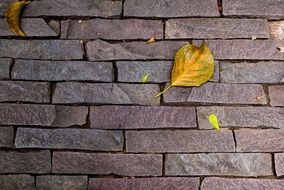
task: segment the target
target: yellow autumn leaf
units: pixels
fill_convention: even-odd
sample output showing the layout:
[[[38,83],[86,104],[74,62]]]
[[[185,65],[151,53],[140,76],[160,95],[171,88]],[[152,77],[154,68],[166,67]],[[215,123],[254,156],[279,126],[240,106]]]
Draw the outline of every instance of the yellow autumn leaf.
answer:
[[[154,43],[155,41],[155,37],[153,36],[145,43],[149,44],[150,43]]]
[[[171,76],[171,82],[169,86],[165,88],[162,92],[156,95],[157,97],[164,93],[170,88],[174,86],[188,87],[189,86],[199,86],[209,80],[212,76],[214,72],[214,59],[212,54],[210,50],[204,42],[201,47],[197,47],[192,44],[188,44],[184,46],[178,50],[175,56],[175,60]]]
[[[145,83],[148,82],[148,74],[144,74],[141,78],[141,83]]]
[[[10,4],[6,12],[5,13],[6,22],[7,22],[10,28],[10,30],[20,36],[25,36],[25,34],[22,30],[20,26],[20,15],[22,10],[24,6],[30,3],[30,1],[18,1]]]
[[[220,131],[220,128],[218,118],[215,114],[210,114],[208,118],[208,119],[210,123],[213,127],[215,129],[219,131]]]

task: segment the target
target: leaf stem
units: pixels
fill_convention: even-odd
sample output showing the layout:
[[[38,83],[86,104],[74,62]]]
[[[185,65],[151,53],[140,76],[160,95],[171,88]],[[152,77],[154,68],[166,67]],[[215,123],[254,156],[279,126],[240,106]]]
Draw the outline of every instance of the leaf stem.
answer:
[[[170,88],[173,86],[171,85],[169,85],[169,86],[165,88],[162,92],[158,93],[155,97],[156,98],[163,94],[165,92]]]

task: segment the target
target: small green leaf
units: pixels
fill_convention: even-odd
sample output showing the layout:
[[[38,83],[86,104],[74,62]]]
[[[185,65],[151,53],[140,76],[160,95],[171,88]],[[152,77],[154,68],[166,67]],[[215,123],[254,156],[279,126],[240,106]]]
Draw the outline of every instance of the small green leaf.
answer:
[[[141,78],[141,83],[145,83],[148,82],[148,74],[144,74]]]
[[[215,129],[219,131],[220,131],[219,122],[218,121],[218,117],[214,114],[210,114],[208,118],[208,119],[210,123],[213,127]]]

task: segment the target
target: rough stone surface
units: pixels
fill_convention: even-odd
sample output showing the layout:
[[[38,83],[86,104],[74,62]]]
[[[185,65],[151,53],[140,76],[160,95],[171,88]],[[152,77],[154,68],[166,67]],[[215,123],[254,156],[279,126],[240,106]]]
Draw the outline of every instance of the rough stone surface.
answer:
[[[0,127],[0,147],[13,147],[14,135],[14,129],[11,127]],[[1,184],[0,186],[1,188]]]
[[[238,106],[230,107],[217,107],[213,106],[211,107],[197,107],[198,122],[201,129],[212,129],[212,127],[208,121],[208,116],[212,113],[216,114],[219,120],[219,125],[222,127],[248,127],[252,128],[263,127],[270,127],[284,129],[283,122],[284,124],[284,109],[280,108],[258,107],[236,107]]]
[[[125,84],[113,83],[109,84],[103,83],[82,83],[68,82],[66,83],[58,83],[55,89],[53,97],[53,103],[67,104],[78,103],[106,104],[122,104],[155,105],[159,105],[160,99],[154,97],[160,90],[158,85],[152,84],[138,85],[140,84]]]
[[[122,151],[123,145],[123,135],[121,131],[117,131],[89,129],[47,129],[25,128],[18,128],[15,141],[15,146],[18,148],[31,148],[54,149],[71,149],[105,151]]]
[[[74,125],[82,125],[86,123],[86,119],[88,112],[88,107],[70,107],[64,106],[44,105],[22,104],[0,104],[0,125],[25,125],[32,126],[30,125],[40,126],[38,125],[45,126],[57,126],[66,127]]]
[[[113,70],[111,62],[98,62],[76,61],[51,61],[29,60],[16,60],[11,75],[12,79],[36,80],[49,81],[62,81],[69,80],[88,81],[113,82]]]
[[[9,79],[9,71],[11,63],[11,59],[5,58],[0,58],[0,79]]]
[[[280,0],[273,1],[265,0],[224,0],[223,3],[223,14],[226,16],[234,15],[251,16],[255,17],[274,18],[283,18],[284,14],[284,5],[282,1]]]
[[[124,16],[145,17],[181,17],[200,16],[204,16],[208,17],[213,16],[218,16],[220,15],[218,11],[217,1],[213,0],[202,1],[198,0],[191,0],[190,3],[186,0],[172,1],[154,1],[154,2],[146,0],[127,0],[124,5]]]
[[[46,22],[43,19],[39,18],[32,18],[28,19],[21,19],[21,27],[24,32],[27,36],[34,37],[40,37],[44,36],[45,37],[49,37],[58,36],[58,34],[50,28]],[[11,36],[17,36],[17,34],[16,34],[10,30],[8,25],[5,19],[0,19],[0,37]]]
[[[248,60],[284,60],[284,53],[281,53],[278,48],[279,46],[283,46],[284,40],[229,40],[208,40],[204,41],[206,42],[213,54],[215,59],[225,60],[239,60],[243,59]],[[201,41],[194,41],[194,44],[200,44],[203,42]]]
[[[40,1],[35,1],[31,3],[26,7],[24,11],[23,16],[30,16],[34,17],[43,16],[57,16],[55,17],[62,16],[78,16],[101,17],[116,17],[120,16],[122,9],[122,0],[116,0],[114,4],[112,1],[102,0],[98,0],[94,1],[90,0],[75,0],[69,1],[71,0],[42,0]]]
[[[111,129],[132,129],[155,128],[197,128],[196,120],[196,116],[195,109],[190,107],[161,107],[131,106],[98,106],[96,107],[91,107],[90,112],[90,125],[92,128]]]
[[[170,190],[174,189],[181,190],[198,190],[199,186],[199,180],[200,179],[191,177],[192,178],[182,177],[161,177],[157,178],[130,178],[126,179],[126,178],[121,179],[115,178],[116,179],[104,178],[90,178],[89,185],[89,189],[93,190],[97,189],[102,190],[134,190],[132,189],[139,190]]]
[[[234,141],[232,132],[228,130],[223,130],[222,132],[218,133],[212,130],[208,131],[192,131],[194,130],[187,131],[181,130],[183,131],[154,131],[126,131],[126,151],[131,152],[231,152],[235,151]]]
[[[50,100],[49,83],[43,82],[34,82],[14,81],[0,81],[0,90],[1,88],[0,95],[0,102],[16,101],[29,102],[44,103],[48,103]]]
[[[273,106],[284,106],[284,85],[280,85],[276,86],[269,86],[268,88],[270,101],[270,105]],[[284,71],[284,68],[283,69]]]
[[[162,155],[136,154],[113,154],[91,153],[69,152],[53,152],[53,167],[52,169],[53,173],[66,173],[70,174],[74,173],[81,174],[114,174],[128,176],[162,176]]]
[[[79,41],[75,40],[67,40],[69,41],[63,40],[16,40],[0,39],[0,57],[7,57],[33,59],[41,59],[45,60],[47,59],[56,60],[60,60],[83,59],[83,50],[82,46]]]
[[[236,141],[237,145],[237,151],[242,152],[275,152],[284,151],[284,130],[266,129],[268,130],[235,130]]]
[[[45,175],[41,176],[36,176],[36,185],[38,190],[62,190],[86,190],[87,188],[88,180],[87,176],[60,176]]]
[[[284,21],[270,21],[269,24],[269,30],[270,38],[276,40],[284,40],[284,32],[283,27],[284,29]]]
[[[209,178],[205,178],[202,183],[201,188],[201,190],[252,190],[282,190],[284,185],[284,180],[268,179],[253,179],[243,178],[237,179],[221,178],[215,177],[211,177]]]
[[[5,151],[0,151],[0,173],[46,173],[51,171],[51,159],[50,152],[46,150],[47,151],[37,151],[27,152]]]
[[[188,19],[171,19],[166,22],[165,38],[170,39],[184,39],[189,38],[193,39],[216,38],[226,39],[235,38],[250,38],[254,37],[259,38],[269,38],[268,28],[266,20],[256,19],[238,19],[216,18],[192,18]]]
[[[21,174],[23,175],[1,175],[0,178],[0,185],[1,189],[6,190],[36,190],[34,177],[29,175]]]
[[[101,40],[96,40],[87,43],[86,47],[87,51],[88,59],[92,61],[113,60],[142,60],[163,59],[167,59],[172,60],[177,50],[188,42],[172,41],[162,41],[149,44],[145,42],[123,42],[111,43]]]
[[[213,175],[238,176],[268,176],[273,175],[272,166],[272,162],[271,155],[269,154],[251,153],[247,154],[235,153],[216,153],[206,154],[170,154],[166,155],[165,166],[165,175],[180,175],[201,176]]]
[[[171,61],[147,61],[149,62],[141,61],[119,61],[115,63],[118,71],[118,81],[121,82],[141,82],[141,77],[146,74],[148,74],[148,82],[160,83],[165,82],[169,82],[170,80],[171,71],[173,66],[173,62]],[[214,74],[210,80],[211,81],[218,82],[219,80],[219,65],[217,61],[215,61],[215,70]]]
[[[214,83],[206,83],[201,86],[192,88],[184,87],[173,87],[164,94],[164,103],[191,103],[198,102],[202,103],[229,104],[267,104],[266,96],[264,91],[261,85],[253,84],[236,84]],[[261,97],[258,100],[257,97]]]
[[[62,22],[61,27],[62,31],[61,38],[76,39],[99,39],[97,38],[104,39],[116,40],[127,39],[144,39],[144,40],[148,39],[152,36],[155,36],[155,39],[163,39],[163,24],[161,21],[132,19],[122,20],[97,19],[92,19],[90,20],[67,20]]]
[[[284,66],[283,62],[265,62],[249,63],[243,62],[237,63],[221,62],[220,65],[221,70],[220,77],[221,82],[230,83],[280,83],[280,82],[284,77]]]
[[[284,176],[284,153],[276,153],[274,157],[275,159],[275,167],[276,173],[278,177],[283,176]]]
[[[50,20],[48,23],[48,24],[52,29],[54,31],[59,35],[61,31],[60,22],[56,20]]]

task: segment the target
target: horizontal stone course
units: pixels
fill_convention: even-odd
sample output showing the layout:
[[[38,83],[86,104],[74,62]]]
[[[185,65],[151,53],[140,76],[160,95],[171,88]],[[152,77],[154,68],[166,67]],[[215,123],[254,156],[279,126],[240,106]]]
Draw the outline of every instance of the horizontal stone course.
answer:
[[[0,127],[0,147],[13,147],[14,135],[14,129],[11,127]]]
[[[25,36],[34,37],[51,37],[58,36],[58,35],[43,19],[39,18],[32,18],[28,19],[21,19],[21,25],[22,31],[27,35]],[[8,25],[5,20],[6,19],[0,19],[0,36],[3,37],[12,36],[16,36],[18,35],[10,30]]]
[[[218,11],[217,1],[213,0],[202,1],[196,0],[192,0],[189,4],[187,0],[171,1],[155,1],[154,5],[153,2],[146,0],[127,0],[124,5],[124,16],[141,17],[179,17],[202,16],[207,16],[205,17],[214,16],[218,16],[220,15]]]
[[[266,129],[268,130],[235,130],[236,141],[237,145],[237,151],[244,152],[275,152],[284,151],[284,130]]]
[[[222,190],[232,190],[232,186],[235,190],[273,190],[282,190],[284,185],[284,180],[270,179],[253,179],[243,178],[235,179],[225,178],[212,177],[208,178],[205,178],[202,183],[201,188],[201,190],[217,190],[215,189]]]
[[[10,68],[12,60],[8,58],[0,58],[0,79],[9,79]]]
[[[268,89],[269,97],[270,101],[270,105],[273,106],[284,106],[284,85],[278,85],[276,86],[269,86]],[[284,82],[284,76],[283,78],[281,82]],[[284,71],[284,68],[283,69]]]
[[[223,14],[226,16],[235,16],[233,15],[240,16],[250,16],[254,17],[271,18],[283,18],[284,14],[284,4],[279,1],[256,0],[255,0],[224,0],[223,3]]]
[[[64,176],[48,175],[45,175],[41,176],[36,176],[36,185],[38,190],[57,189],[84,190],[86,190],[88,185],[88,180],[87,176]]]
[[[115,190],[134,190],[132,189],[139,190],[162,190],[179,189],[198,190],[199,186],[199,179],[195,177],[188,178],[186,177],[158,177],[156,178],[117,178],[113,179],[109,178],[90,178],[89,183],[89,189],[110,190],[108,189]]]
[[[12,79],[36,80],[45,81],[64,81],[68,80],[87,81],[112,82],[114,77],[113,76],[113,67],[111,62],[98,62],[76,61],[52,61],[30,60],[16,60],[11,74]]]
[[[155,39],[163,39],[163,23],[160,21],[149,20],[129,19],[122,20],[96,19],[92,19],[90,20],[66,20],[61,22],[61,38],[74,39],[99,39],[97,38],[104,39],[114,40],[133,39],[142,39],[146,40],[155,35]]]
[[[238,19],[216,18],[190,18],[188,19],[171,19],[166,21],[165,38],[168,39],[187,39],[185,38],[194,39],[210,39],[219,38],[223,39],[238,38],[247,38],[251,39],[252,37],[261,38],[269,38],[268,28],[268,24],[266,20],[256,19]]]
[[[199,87],[195,87],[191,88],[187,87],[173,87],[163,94],[165,104],[166,103],[184,103],[182,104],[191,103],[204,103],[227,104],[267,104],[266,96],[264,91],[261,85],[253,84],[237,84],[215,83],[205,83]]]
[[[62,149],[85,150],[108,151],[122,151],[123,145],[123,135],[121,131],[114,131],[106,130],[108,131],[92,129],[50,129],[28,128],[18,128],[15,140],[15,146],[18,148],[31,148],[54,149]]]
[[[235,152],[235,146],[232,132],[228,130],[223,130],[222,132],[218,133],[212,130],[208,131],[202,131],[194,130],[186,131],[182,130],[178,131],[165,131],[159,130],[153,131],[147,130],[149,131],[126,131],[126,151],[129,152]]]
[[[60,60],[74,60],[83,58],[83,50],[82,45],[79,40],[22,40],[0,39],[0,57],[5,57],[20,58],[27,59]]]
[[[195,109],[191,107],[181,107],[143,106],[94,106],[90,108],[90,125],[92,128],[111,129],[139,129],[152,128],[150,129],[159,128],[197,128],[196,120],[196,116]]]
[[[204,129],[212,129],[212,127],[208,121],[208,117],[212,112],[218,117],[219,121],[219,125],[222,127],[247,127],[251,128],[264,127],[270,127],[283,129],[284,115],[284,109],[280,108],[260,107],[240,107],[236,106],[228,107],[223,107],[211,106],[209,107],[197,107],[197,111],[199,128]]]
[[[54,126],[66,127],[76,125],[83,125],[86,123],[86,119],[88,112],[88,107],[80,107],[76,106],[72,107],[63,106],[45,105],[21,104],[4,104],[0,104],[0,125],[12,125],[43,126]]]
[[[35,181],[34,176],[23,174],[19,174],[21,175],[1,175],[0,178],[0,185],[1,189],[10,190],[36,190]]]
[[[53,97],[52,103],[63,104],[83,103],[96,104],[127,104],[150,105],[160,105],[160,99],[154,97],[159,91],[159,86],[155,84],[144,84],[146,85],[133,84],[111,83],[112,84],[102,83],[83,83],[67,82],[65,83],[58,83],[56,86]]]
[[[275,162],[275,166],[276,174],[278,177],[283,176],[284,176],[284,153],[276,153],[274,156]]]
[[[49,83],[43,82],[34,82],[14,81],[0,81],[0,90],[1,88],[0,95],[0,102],[7,102],[11,101],[15,102],[17,101],[26,102],[47,103],[50,101],[50,87]]]
[[[91,153],[69,152],[53,152],[53,164],[52,173],[81,174],[114,174],[126,176],[162,176],[162,155],[138,154],[113,154]]]
[[[32,173],[34,174],[47,173],[51,171],[51,158],[50,151],[45,150],[43,151],[31,151],[27,152],[5,151],[0,151],[0,173],[4,174],[5,173]]]
[[[221,70],[220,74],[220,78],[221,82],[228,83],[280,83],[281,81],[284,77],[284,63],[282,62],[261,62],[253,63],[241,62],[237,63],[221,62],[220,65]]]
[[[229,176],[273,176],[272,166],[272,162],[271,155],[269,154],[251,153],[247,154],[231,153],[215,153],[207,154],[201,153],[203,154],[170,154],[166,155],[165,166],[165,175],[171,175],[169,176],[177,175],[182,176],[186,175],[191,176],[202,176],[215,175],[222,176],[220,175]]]

